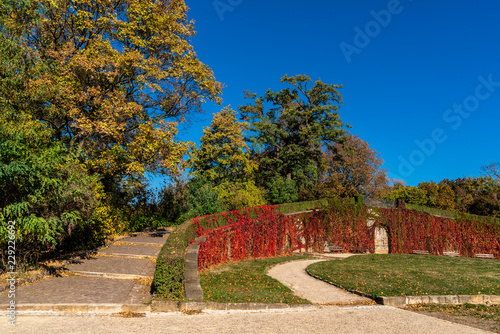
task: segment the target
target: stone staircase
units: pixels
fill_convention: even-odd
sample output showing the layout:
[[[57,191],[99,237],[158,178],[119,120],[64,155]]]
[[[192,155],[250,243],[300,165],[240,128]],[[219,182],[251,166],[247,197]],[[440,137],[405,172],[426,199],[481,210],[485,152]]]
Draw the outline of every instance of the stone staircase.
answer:
[[[16,305],[63,304],[144,304],[151,300],[151,286],[156,265],[156,259],[170,232],[166,231],[159,231],[135,236],[130,236],[117,240],[88,258],[73,262],[65,267],[60,276],[46,278],[37,282],[17,287],[16,292]],[[10,300],[5,292],[0,295],[0,305],[8,304]]]

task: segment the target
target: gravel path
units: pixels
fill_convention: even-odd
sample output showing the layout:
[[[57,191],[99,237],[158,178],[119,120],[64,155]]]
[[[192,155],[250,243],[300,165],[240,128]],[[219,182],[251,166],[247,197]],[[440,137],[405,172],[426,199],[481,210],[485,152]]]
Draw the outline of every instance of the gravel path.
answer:
[[[191,333],[217,334],[226,333],[295,333],[312,333],[316,334],[327,333],[343,333],[350,334],[354,333],[407,334],[417,333],[464,334],[489,333],[484,331],[415,313],[394,308],[379,306],[340,307],[330,306],[320,310],[306,310],[255,312],[213,312],[209,314],[188,315],[178,314],[148,314],[143,318],[124,318],[112,316],[19,316],[16,327],[12,328],[5,317],[0,317],[0,333],[55,333]]]
[[[268,275],[277,280],[292,290],[295,295],[308,300],[315,304],[341,304],[370,303],[370,299],[353,294],[312,277],[306,273],[305,269],[310,265],[317,262],[324,261],[324,259],[312,260],[294,261],[275,266],[268,271]]]

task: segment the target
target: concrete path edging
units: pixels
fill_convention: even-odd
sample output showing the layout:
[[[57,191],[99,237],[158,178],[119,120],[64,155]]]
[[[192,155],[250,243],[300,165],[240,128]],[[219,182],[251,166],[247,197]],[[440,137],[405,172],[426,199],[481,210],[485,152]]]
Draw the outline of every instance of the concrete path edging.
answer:
[[[379,305],[363,306],[359,304],[317,305],[313,304],[251,303],[228,303],[206,302],[186,302],[154,300],[149,305],[143,304],[22,304],[16,305],[16,312],[45,312],[68,313],[106,313],[104,314],[125,312],[142,313],[148,312],[161,313],[195,311],[230,311],[234,310],[249,311],[299,309],[318,310],[327,307],[391,307],[395,308],[418,304],[460,304],[464,303],[481,304],[500,304],[500,296],[482,295],[461,295],[457,296],[418,296],[396,297],[379,297],[375,299]],[[9,304],[2,304],[0,307],[0,315],[8,311]]]
[[[174,312],[197,311],[225,311],[238,310],[247,311],[270,310],[295,309],[321,309],[323,306],[308,304],[285,304],[277,303],[273,304],[259,303],[227,303],[205,302],[189,302],[167,301],[162,301],[154,300],[149,305],[141,304],[41,304],[26,304],[16,305],[16,312],[46,312],[69,313],[113,313],[128,312],[139,313],[152,312],[159,313]],[[0,315],[8,311],[9,304],[0,305]]]
[[[390,297],[376,297],[375,300],[378,304],[397,307],[404,307],[409,305],[426,304],[446,304],[453,305],[469,303],[470,304],[493,305],[500,305],[500,295],[432,295],[430,296],[412,296]]]

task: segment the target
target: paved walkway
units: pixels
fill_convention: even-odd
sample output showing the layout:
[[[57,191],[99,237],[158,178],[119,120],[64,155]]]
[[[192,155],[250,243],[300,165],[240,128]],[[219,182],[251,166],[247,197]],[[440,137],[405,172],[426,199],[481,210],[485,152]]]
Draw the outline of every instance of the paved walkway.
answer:
[[[275,266],[268,271],[268,275],[272,277],[291,289],[295,295],[308,300],[315,304],[375,304],[371,299],[359,296],[338,288],[332,285],[312,277],[306,273],[306,268],[312,264],[326,259],[318,259],[316,260],[306,260],[289,262]]]
[[[63,277],[50,277],[34,283],[17,287],[16,292],[16,305],[35,304],[142,304],[151,300],[151,285],[155,269],[155,260],[159,253],[169,234],[167,231],[147,234],[140,236],[132,236],[120,239],[109,246],[100,250],[97,254],[87,259],[66,266],[66,270]],[[7,305],[10,301],[6,291],[0,295],[0,305]]]
[[[0,333],[8,333],[12,330],[19,334],[30,333],[93,333],[201,333],[205,334],[242,333],[268,334],[272,333],[317,334],[327,333],[352,334],[356,333],[399,334],[427,333],[432,334],[474,334],[489,333],[484,331],[419,314],[394,308],[381,306],[338,307],[334,306],[328,306],[323,309],[256,312],[216,312],[193,315],[187,315],[176,313],[148,313],[144,318],[126,318],[115,316],[88,315],[84,316],[19,316],[15,329],[8,325],[6,317],[0,317]]]

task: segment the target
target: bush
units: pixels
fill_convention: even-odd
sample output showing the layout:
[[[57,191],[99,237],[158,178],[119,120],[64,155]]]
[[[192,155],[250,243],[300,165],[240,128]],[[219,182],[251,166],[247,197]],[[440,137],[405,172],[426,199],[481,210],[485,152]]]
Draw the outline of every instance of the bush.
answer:
[[[157,258],[153,284],[155,292],[158,297],[172,300],[176,300],[182,298],[184,294],[183,284],[184,282],[184,257],[173,257],[161,256]]]
[[[5,268],[7,232],[8,221],[16,221],[17,260],[21,264],[36,263],[41,255],[55,251],[56,247],[81,245],[89,238],[78,238],[78,231],[84,222],[90,219],[99,200],[95,195],[95,188],[100,182],[94,177],[90,177],[85,167],[78,163],[61,143],[53,140],[53,134],[40,122],[23,113],[9,114],[5,109],[0,115],[0,258],[0,271]]]
[[[151,216],[143,215],[141,214],[131,219],[129,223],[128,230],[132,232],[137,232],[145,230],[145,229],[156,228],[158,227],[158,220],[155,216]]]
[[[185,250],[188,245],[190,240],[194,237],[194,227],[191,225],[192,221],[187,221],[175,229],[168,238],[161,250],[157,259],[156,268],[154,276],[153,287],[158,297],[174,300],[177,300],[183,297],[184,269],[184,262]]]
[[[297,201],[299,197],[298,194],[296,182],[292,180],[285,179],[281,177],[276,177],[268,186],[268,201],[272,204],[292,203]]]
[[[218,186],[219,192],[218,200],[219,199],[223,201],[225,209],[232,211],[252,207],[266,205],[265,194],[265,190],[257,187],[253,181],[248,181],[244,182],[231,183],[227,182]]]

